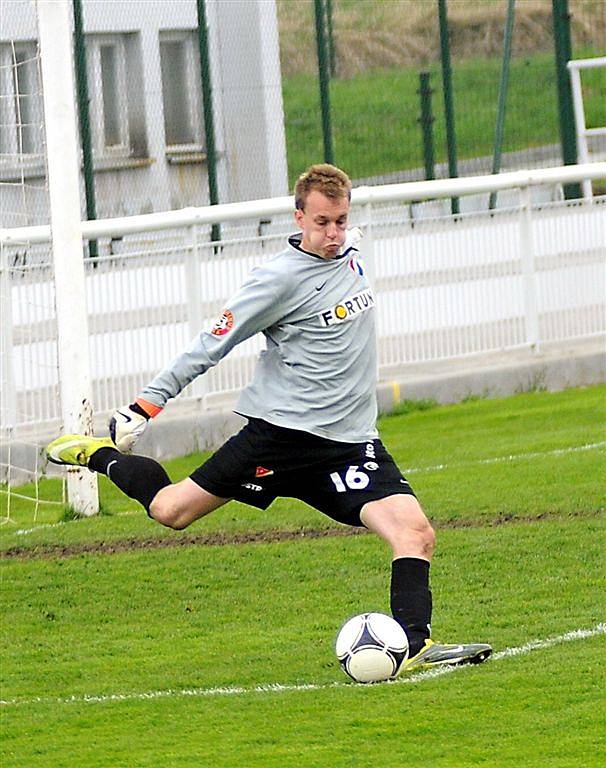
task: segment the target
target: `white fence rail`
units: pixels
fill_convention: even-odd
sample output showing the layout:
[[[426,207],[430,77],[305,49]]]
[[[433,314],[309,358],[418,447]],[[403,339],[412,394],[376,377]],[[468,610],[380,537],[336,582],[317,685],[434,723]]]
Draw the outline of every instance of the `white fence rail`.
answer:
[[[578,157],[580,162],[584,164],[590,161],[589,138],[606,137],[606,126],[599,126],[587,128],[585,120],[585,110],[583,98],[583,91],[581,81],[581,72],[588,70],[600,68],[606,68],[606,57],[598,57],[590,59],[581,59],[569,61],[567,66],[570,74],[577,143]],[[591,181],[584,179],[583,184],[583,196],[588,199],[592,198],[592,192]]]
[[[415,183],[353,190],[353,220],[367,232],[362,248],[377,292],[380,370],[384,376],[407,364],[605,334],[606,197],[531,205],[530,187],[606,177],[606,162],[589,165],[457,180]],[[292,211],[292,197],[81,224],[85,237],[103,238],[103,257],[86,264],[86,286],[94,408],[100,414],[128,400],[201,329],[210,326],[231,293],[236,290],[253,266],[281,248],[290,225],[279,217]],[[2,421],[4,427],[50,426],[60,420],[54,292],[46,227],[2,231]],[[239,346],[222,363],[187,389],[182,398],[198,398],[208,407],[217,396],[242,388],[249,379],[262,341],[260,336]],[[509,189],[520,190],[516,206],[455,217],[431,213],[440,204],[425,202],[420,219],[418,202]],[[236,222],[240,226],[219,244],[209,242],[206,224]],[[259,221],[273,218],[272,234],[259,234]]]

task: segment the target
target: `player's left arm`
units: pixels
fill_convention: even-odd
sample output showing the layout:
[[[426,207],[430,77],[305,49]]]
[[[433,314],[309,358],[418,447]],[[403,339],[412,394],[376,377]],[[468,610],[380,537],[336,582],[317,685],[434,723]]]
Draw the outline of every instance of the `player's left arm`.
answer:
[[[117,410],[110,421],[110,435],[120,450],[130,451],[147,426],[149,420],[160,413],[169,399],[176,397],[188,384],[214,366],[238,344],[275,324],[285,314],[292,288],[285,275],[265,265],[252,271],[247,281],[228,302],[221,316],[210,329],[202,331],[183,352],[179,355],[141,391],[133,403]]]

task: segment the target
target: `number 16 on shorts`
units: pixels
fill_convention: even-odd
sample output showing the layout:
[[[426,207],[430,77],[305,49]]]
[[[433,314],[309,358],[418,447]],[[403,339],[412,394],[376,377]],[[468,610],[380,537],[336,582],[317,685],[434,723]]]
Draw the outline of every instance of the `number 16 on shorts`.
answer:
[[[370,480],[369,476],[366,472],[360,471],[357,465],[350,465],[343,476],[338,472],[331,473],[330,477],[338,493],[345,493],[347,489],[356,490],[364,490],[369,484]]]

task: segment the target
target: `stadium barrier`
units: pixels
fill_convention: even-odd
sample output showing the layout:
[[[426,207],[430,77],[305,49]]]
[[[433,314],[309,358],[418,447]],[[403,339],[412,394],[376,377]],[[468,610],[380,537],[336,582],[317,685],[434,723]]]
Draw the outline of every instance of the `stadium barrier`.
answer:
[[[522,348],[538,350],[543,344],[601,337],[606,331],[604,265],[606,258],[606,198],[596,194],[592,200],[558,200],[558,186],[574,181],[606,179],[606,163],[591,164],[479,177],[357,188],[352,193],[352,221],[366,232],[361,248],[378,297],[379,377],[386,379],[409,366]],[[101,256],[84,264],[94,410],[98,417],[127,401],[202,329],[211,325],[226,301],[254,266],[283,247],[284,235],[292,229],[293,198],[288,197],[81,223],[83,239],[98,239]],[[58,429],[60,418],[53,268],[50,258],[50,227],[41,226],[0,231],[2,250],[3,425],[15,439],[20,434]],[[201,411],[216,408],[249,380],[262,340],[259,336],[241,345],[222,363],[188,388],[178,400]],[[514,191],[508,205],[491,211],[479,210],[478,200],[494,192]],[[445,203],[454,195],[467,201],[467,212],[451,217]],[[222,223],[223,241],[210,241],[209,224]]]

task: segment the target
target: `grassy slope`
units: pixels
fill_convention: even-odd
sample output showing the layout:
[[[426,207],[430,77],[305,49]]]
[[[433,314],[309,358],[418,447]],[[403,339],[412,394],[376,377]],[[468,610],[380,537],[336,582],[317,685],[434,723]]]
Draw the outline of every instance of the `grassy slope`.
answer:
[[[417,119],[420,113],[419,95],[419,67],[405,68],[368,71],[346,80],[334,80],[331,84],[331,102],[336,162],[344,167],[354,179],[423,166],[421,130]],[[559,142],[556,83],[553,56],[549,54],[534,54],[511,62],[503,151],[515,151]],[[501,63],[498,58],[464,60],[456,63],[453,76],[456,116],[457,152],[459,160],[492,154]],[[288,164],[291,184],[299,173],[323,155],[317,79],[302,74],[284,80],[283,87]],[[606,70],[596,70],[584,77],[587,126],[606,125],[606,104],[599,94],[606,90]],[[435,151],[436,163],[447,159],[439,67],[425,67],[432,73]],[[585,49],[576,53],[578,58],[600,55],[597,50]]]
[[[346,539],[125,554],[110,557],[88,556],[52,561],[16,561],[4,565],[3,697],[31,698],[270,683],[345,682],[333,656],[332,639],[343,618],[362,609],[387,610],[387,552],[373,536]],[[3,766],[155,766],[159,765],[300,766],[401,765],[403,759],[441,766],[493,765],[558,766],[600,764],[605,755],[600,745],[603,636],[489,664],[411,686],[342,687],[308,691],[102,703],[42,703],[8,707],[4,711]],[[520,523],[462,531],[443,531],[434,570],[435,634],[446,639],[489,639],[497,649],[597,624],[604,590],[604,520]]]

